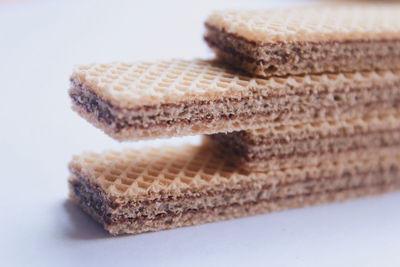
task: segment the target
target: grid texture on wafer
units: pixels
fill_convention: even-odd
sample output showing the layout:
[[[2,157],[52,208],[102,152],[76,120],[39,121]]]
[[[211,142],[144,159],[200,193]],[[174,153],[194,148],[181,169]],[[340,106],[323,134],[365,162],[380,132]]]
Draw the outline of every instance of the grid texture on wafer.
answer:
[[[327,86],[331,84],[337,85],[349,83],[376,82],[384,79],[389,81],[398,78],[399,72],[394,71],[376,72],[365,72],[345,74],[309,75],[283,78],[271,78],[267,79],[255,78],[233,70],[218,62],[205,60],[186,60],[174,59],[167,61],[153,62],[97,64],[78,66],[71,75],[72,89],[81,86],[95,93],[102,99],[119,108],[126,108],[133,109],[145,106],[169,103],[173,104],[187,102],[199,103],[204,100],[208,101],[226,97],[239,99],[244,96],[252,95],[254,90],[260,90],[266,95],[271,93],[284,94],[292,90],[299,91],[304,90],[311,85],[323,84]]]
[[[235,168],[235,163],[228,157],[224,157],[222,153],[215,150],[210,151],[211,147],[201,147],[186,145],[178,148],[173,146],[160,148],[148,148],[137,150],[128,149],[120,152],[108,151],[100,154],[96,153],[86,153],[74,157],[70,165],[71,173],[78,173],[93,182],[100,185],[106,191],[118,195],[125,195],[134,198],[139,198],[151,194],[156,194],[171,191],[178,193],[189,188],[200,188],[207,185],[218,184],[225,181],[237,182],[239,178],[246,179],[248,171],[242,170]]]
[[[376,194],[396,190],[400,185],[398,177],[400,154],[399,150],[389,150],[354,158],[348,157],[348,161],[341,163],[329,161],[316,167],[292,168],[276,171],[246,172],[220,152],[206,144],[200,147],[186,146],[172,148],[132,150],[126,150],[122,152],[106,152],[102,154],[88,153],[75,157],[70,165],[71,175],[69,182],[71,199],[105,227],[111,234],[136,233],[160,230],[240,217],[290,208],[342,200],[370,194]]]
[[[175,103],[187,100],[196,101],[215,98],[222,94],[229,94],[229,91],[239,92],[248,89],[250,78],[245,76],[241,76],[224,68],[220,63],[203,60],[190,60],[173,59],[164,61],[152,62],[97,64],[78,66],[74,71],[71,77],[72,82],[82,85],[98,94],[103,98],[120,107],[132,108],[145,105],[155,105],[163,103]]]
[[[357,132],[366,132],[377,129],[395,129],[400,127],[400,113],[383,113],[379,114],[374,114],[370,116],[339,120],[329,120],[302,124],[273,126],[271,127],[245,131],[243,135],[252,140],[270,136],[280,136],[305,137],[310,134],[317,134],[320,136],[331,134],[336,134],[340,133],[347,134],[351,134]]]
[[[400,141],[400,113],[384,113],[347,120],[343,119],[292,125],[287,125],[253,130],[234,132],[225,134],[221,133],[208,136],[206,140],[210,140],[228,153],[234,155],[246,168],[259,170],[268,169],[278,169],[302,166],[315,166],[327,160],[339,161],[348,159],[349,155],[354,156],[371,153],[384,148],[398,148]]]
[[[108,151],[100,154],[96,153],[86,153],[74,157],[70,164],[71,173],[76,176],[85,178],[91,183],[99,185],[104,192],[117,196],[124,196],[132,200],[152,197],[156,198],[166,194],[178,195],[188,191],[198,191],[207,188],[213,188],[239,185],[243,182],[261,182],[266,179],[273,184],[275,180],[280,180],[286,176],[289,183],[291,177],[296,179],[309,173],[321,172],[321,166],[307,167],[306,171],[303,167],[288,169],[265,171],[259,173],[244,169],[234,159],[210,144],[205,143],[201,146],[194,146],[188,145],[179,147],[147,148],[136,150],[128,149],[120,152]],[[368,155],[357,155],[348,158],[347,163],[362,164],[372,156]],[[341,169],[341,163],[333,162],[326,162],[325,170]],[[382,155],[388,154],[385,150]],[[376,153],[378,158],[381,153]]]
[[[400,37],[400,20],[398,19],[400,11],[400,7],[395,5],[384,6],[356,5],[344,5],[340,6],[297,7],[282,9],[252,10],[233,10],[217,11],[210,15],[206,23],[217,27],[252,41],[263,42],[311,41],[316,42],[320,41],[339,40],[347,40],[362,39],[366,40],[379,39],[392,39]]]

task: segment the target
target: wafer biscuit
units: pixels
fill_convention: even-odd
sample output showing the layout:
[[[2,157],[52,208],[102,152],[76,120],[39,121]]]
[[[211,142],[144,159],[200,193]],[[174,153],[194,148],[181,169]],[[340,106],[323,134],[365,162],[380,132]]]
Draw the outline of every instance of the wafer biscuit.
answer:
[[[202,60],[171,60],[152,63],[133,63],[97,64],[77,67],[71,77],[72,85],[69,93],[73,101],[73,109],[89,121],[117,140],[128,140],[201,134],[208,134],[260,128],[267,125],[288,125],[314,121],[332,117],[350,118],[360,114],[369,114],[382,110],[390,110],[399,106],[400,92],[400,71],[365,72],[346,74],[335,74],[311,75],[264,79],[254,78],[233,70],[218,62]]]
[[[335,120],[288,126],[271,127],[256,130],[242,131],[225,134],[215,134],[207,137],[225,151],[236,156],[237,160],[241,162],[242,166],[253,170],[276,169],[306,166],[315,166],[325,161],[330,160],[340,161],[347,160],[349,156],[356,158],[366,153],[373,153],[377,150],[386,147],[396,147],[400,150],[400,113],[382,114],[371,116],[367,116],[349,120]]]
[[[350,160],[340,163],[329,161],[315,167],[299,168],[261,172],[253,172],[240,168],[234,160],[208,143],[201,146],[190,146],[155,148],[117,152],[109,151],[101,154],[87,153],[74,157],[70,164],[70,187],[71,199],[79,205],[113,235],[129,233],[134,234],[217,221],[279,210],[348,199],[356,197],[387,192],[400,189],[399,167],[400,159],[400,151],[393,149],[384,149],[368,157]]]
[[[400,68],[400,6],[341,5],[335,6],[294,7],[283,9],[251,10],[233,10],[217,11],[210,15],[206,22],[205,40],[221,59],[249,73],[267,77],[272,75],[277,76],[323,73],[328,73],[393,69]]]

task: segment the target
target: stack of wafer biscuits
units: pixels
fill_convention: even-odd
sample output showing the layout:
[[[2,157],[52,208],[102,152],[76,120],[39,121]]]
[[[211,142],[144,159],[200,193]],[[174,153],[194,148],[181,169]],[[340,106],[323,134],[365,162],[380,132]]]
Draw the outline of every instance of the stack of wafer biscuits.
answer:
[[[218,56],[211,60],[169,60],[153,62],[98,64],[78,66],[71,76],[71,87],[69,92],[75,111],[95,126],[117,140],[122,141],[200,134],[205,134],[201,145],[107,151],[103,153],[86,153],[74,156],[70,164],[70,198],[114,235],[154,231],[240,217],[285,209],[345,200],[357,197],[388,192],[400,189],[400,24],[400,6],[331,6],[251,11],[217,11],[206,20],[205,40]]]

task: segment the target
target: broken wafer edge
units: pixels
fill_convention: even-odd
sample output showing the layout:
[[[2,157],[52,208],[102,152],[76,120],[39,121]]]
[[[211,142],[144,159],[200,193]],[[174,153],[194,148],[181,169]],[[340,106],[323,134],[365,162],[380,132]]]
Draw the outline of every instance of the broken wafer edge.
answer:
[[[276,77],[265,79],[251,77],[230,68],[217,61],[199,60],[174,60],[153,62],[98,64],[79,66],[75,69],[71,77],[71,87],[69,93],[76,112],[112,137],[121,141],[201,134],[208,134],[255,129],[279,125],[292,125],[339,117],[345,119],[352,118],[362,113],[368,115],[384,109],[389,111],[397,107],[399,99],[400,71],[360,72],[352,73],[294,76],[283,78]]]
[[[252,172],[242,168],[230,157],[208,143],[198,146],[187,145],[178,147],[148,148],[137,150],[127,149],[120,152],[110,151],[102,153],[86,153],[74,157],[69,165],[71,176],[69,181],[71,199],[113,235],[142,233],[223,220],[292,208],[345,200],[357,197],[384,193],[400,189],[399,169],[400,153],[398,149],[382,149],[375,153],[368,154],[363,158],[350,158],[346,161],[340,162],[327,161],[316,166],[259,172]]]
[[[298,75],[316,73],[330,73],[395,69],[400,68],[400,21],[398,17],[400,6],[396,5],[363,5],[347,5],[300,7],[258,10],[226,10],[216,11],[210,15],[206,21],[206,32],[203,38],[220,59],[249,73],[266,77],[275,76]]]

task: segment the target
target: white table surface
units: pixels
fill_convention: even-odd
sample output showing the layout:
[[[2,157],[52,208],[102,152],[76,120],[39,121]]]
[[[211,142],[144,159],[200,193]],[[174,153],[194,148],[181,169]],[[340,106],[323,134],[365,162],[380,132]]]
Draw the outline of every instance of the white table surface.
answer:
[[[67,163],[72,155],[87,150],[98,151],[169,143],[198,142],[198,137],[191,137],[131,143],[118,143],[90,125],[70,110],[70,101],[66,92],[69,86],[68,78],[74,64],[98,62],[147,60],[176,57],[208,57],[212,55],[202,40],[203,22],[209,11],[219,8],[260,7],[288,4],[284,2],[211,0],[191,2],[187,1],[47,1],[9,1],[0,5],[0,143],[1,181],[0,206],[1,210],[0,233],[0,266],[251,266],[400,266],[400,193],[361,199],[348,202],[294,210],[162,232],[115,238],[109,236],[96,223],[74,206],[67,202]],[[300,0],[291,2],[300,5]]]

